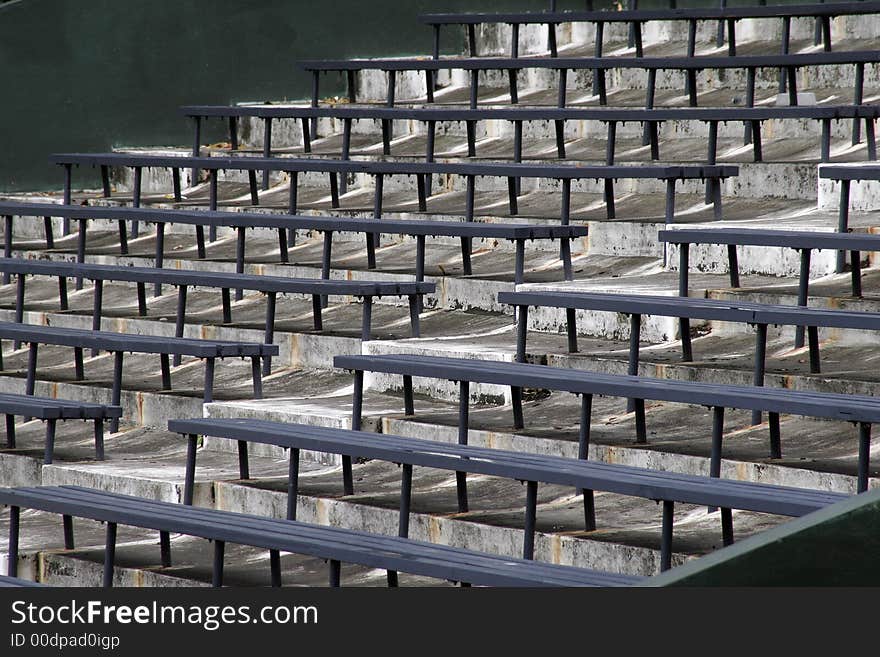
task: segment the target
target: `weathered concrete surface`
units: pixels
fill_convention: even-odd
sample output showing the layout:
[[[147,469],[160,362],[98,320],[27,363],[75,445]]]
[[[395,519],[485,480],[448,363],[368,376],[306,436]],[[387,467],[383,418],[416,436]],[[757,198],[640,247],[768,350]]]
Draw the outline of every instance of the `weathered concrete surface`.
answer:
[[[374,307],[374,341],[359,342],[360,305],[349,298],[331,298],[322,333],[312,331],[308,298],[285,298],[279,301],[276,337],[282,351],[265,386],[266,400],[252,400],[248,363],[228,361],[218,367],[216,403],[201,405],[202,364],[191,360],[173,372],[175,392],[160,392],[158,358],[127,355],[123,399],[128,423],[107,439],[107,461],[95,462],[90,424],[67,422],[60,429],[54,465],[42,466],[43,427],[37,422],[18,423],[18,450],[0,450],[0,485],[78,484],[177,502],[182,494],[185,442],[164,429],[173,417],[245,417],[350,428],[352,376],[331,368],[332,356],[341,353],[415,353],[508,360],[515,354],[512,309],[497,303],[497,292],[513,289],[513,247],[505,241],[475,240],[472,276],[464,276],[457,239],[439,238],[428,241],[426,278],[437,283],[437,294],[426,297],[421,339],[409,339],[406,309],[397,298],[384,298]],[[719,126],[719,162],[740,164],[740,176],[723,182],[723,221],[716,221],[699,182],[678,185],[674,228],[704,226],[836,230],[838,187],[817,177],[820,125],[811,121],[771,121],[763,125],[765,163],[754,163],[737,122]],[[525,288],[677,295],[677,250],[657,243],[657,231],[665,227],[663,187],[655,182],[620,181],[616,187],[617,219],[607,220],[601,184],[587,180],[573,184],[572,219],[589,226],[590,236],[573,243],[575,281],[564,282],[556,242],[527,243]],[[767,424],[751,427],[748,412],[729,411],[725,418],[722,477],[853,493],[858,437],[849,424],[783,417],[783,459],[770,459]],[[657,571],[660,515],[654,502],[597,494],[599,530],[583,532],[580,502],[571,490],[540,487],[537,557],[620,572],[651,574]],[[412,536],[514,556],[521,552],[523,491],[519,483],[471,476],[473,512],[455,514],[454,479],[447,473],[417,469]],[[699,474],[708,474],[711,417],[704,407],[648,403],[648,444],[638,445],[624,399],[595,397],[590,459]],[[374,462],[356,465],[356,495],[342,497],[338,457],[303,452],[300,519],[395,534],[400,470]],[[578,402],[573,395],[526,390],[525,430],[514,431],[506,387],[473,386],[470,444],[577,457]],[[645,317],[640,373],[661,378],[750,383],[754,336],[748,326],[693,322],[695,362],[681,363],[676,320]],[[822,375],[809,374],[805,350],[793,350],[791,327],[771,330],[766,386],[877,395],[876,335],[867,332],[821,331]],[[250,448],[252,481],[238,482],[236,447],[230,441],[205,438],[200,449],[196,482],[197,504],[278,516],[285,510],[286,451],[264,444]],[[561,311],[546,309],[529,312],[528,360],[558,367],[625,373],[629,322],[613,313],[578,313],[580,352],[568,354]],[[739,249],[742,288],[730,289],[723,248],[692,246],[690,296],[795,304],[797,253],[778,249]],[[416,415],[404,416],[399,377],[368,376],[363,430],[457,442],[457,387],[446,382],[416,378]],[[100,581],[103,530],[93,523],[77,522],[77,551],[64,552],[58,517],[26,513],[21,571],[53,584],[93,585]],[[160,568],[157,535],[121,528],[116,585],[195,586],[210,582],[210,551],[197,539],[173,537],[174,567]],[[333,279],[413,280],[414,239],[383,235],[376,270],[367,270],[363,235],[334,234]],[[523,180],[519,216],[508,215],[506,180],[477,180],[476,221],[556,224],[560,213],[559,183]],[[262,341],[265,301],[252,293],[233,305],[233,323],[223,324],[217,290],[190,292],[185,335]],[[385,180],[384,215],[394,218],[462,221],[465,182],[457,176],[434,176],[427,214],[418,212],[414,179],[398,175]],[[86,360],[87,382],[75,382],[69,349],[42,347],[36,393],[108,402],[110,363],[106,356]],[[809,306],[879,312],[877,254],[864,254],[863,299],[850,298],[848,273],[834,274],[834,253],[813,254]],[[257,275],[320,276],[321,235],[298,230],[289,265],[281,265],[274,230],[248,230],[246,271]],[[173,287],[149,301],[147,316],[137,317],[132,286],[106,285],[104,329],[172,336],[176,302]],[[234,271],[235,235],[224,229],[198,261],[193,226],[167,226],[165,267],[186,270]],[[331,208],[327,175],[300,175],[300,213],[370,217],[374,208],[371,176],[349,176],[340,209]],[[59,312],[54,281],[29,280],[25,322],[89,328],[93,289],[70,293],[71,310]],[[155,238],[149,224],[121,257],[115,222],[91,221],[86,257],[89,262],[152,267]],[[424,125],[397,121],[390,156],[382,156],[379,124],[365,120],[354,125],[353,158],[423,159]],[[711,552],[720,542],[718,517],[702,508],[677,507],[674,564]],[[285,212],[289,182],[278,172],[251,207],[245,174],[228,170],[220,182],[220,207],[226,211]],[[55,249],[47,250],[41,219],[15,219],[13,256],[72,261],[77,235],[62,236],[60,219],[54,219]],[[661,163],[698,163],[706,158],[706,125],[675,120],[660,127]],[[144,171],[145,206],[206,209],[210,192],[205,180],[184,178],[183,203],[173,203],[169,170]],[[852,66],[800,71],[799,88],[826,103],[851,102]],[[604,125],[594,121],[571,121],[564,132],[568,159],[577,164],[605,160]],[[744,74],[705,71],[698,76],[700,106],[742,106]],[[268,585],[266,552],[227,546],[227,582],[231,585]],[[833,20],[834,50],[878,49],[878,17]],[[477,160],[509,161],[513,137],[510,123],[490,120],[478,126]],[[777,52],[780,21],[740,21],[737,32],[739,54]],[[859,233],[880,231],[878,187],[854,183],[850,227]],[[653,22],[645,25],[646,55],[683,55],[687,24]],[[636,70],[609,73],[609,106],[643,107],[646,75]],[[556,105],[556,72],[530,70],[519,75],[521,105]],[[525,125],[525,160],[556,162],[554,127],[545,121]],[[285,585],[325,585],[328,573],[321,561],[283,556]],[[102,199],[99,190],[74,190],[74,202],[107,206],[131,204],[131,171],[113,171],[112,199]],[[617,163],[649,164],[651,152],[641,144],[641,125],[618,125]],[[592,54],[593,25],[565,24],[556,29],[562,56]],[[832,124],[832,162],[851,163],[866,159],[866,144],[851,145],[851,122]],[[455,162],[467,156],[464,127],[438,125],[437,156]],[[292,121],[275,121],[272,146],[282,155],[303,157],[301,128]],[[437,104],[467,106],[467,74],[442,71]],[[341,123],[322,119],[311,157],[339,157]],[[683,75],[659,74],[656,106],[685,106]],[[568,104],[595,107],[591,71],[569,73]],[[21,391],[24,353],[6,346],[0,390]],[[358,101],[384,103],[386,74],[370,71],[357,77]],[[398,77],[398,102],[424,106],[424,74]],[[481,75],[480,103],[508,103],[505,75]],[[737,539],[758,533],[786,520],[736,512]],[[509,26],[485,26],[478,35],[482,55],[507,49]],[[262,149],[262,122],[245,120],[240,127],[242,158]],[[624,25],[606,25],[605,54],[630,57]],[[545,26],[522,27],[521,53],[547,52]],[[776,104],[778,71],[759,71],[757,104]],[[384,585],[384,572],[344,566],[346,585]],[[812,51],[812,20],[792,22],[792,52]],[[714,21],[699,23],[697,53],[717,55]],[[15,285],[0,286],[0,320],[13,319]],[[875,67],[867,67],[865,103],[880,100]],[[189,147],[124,148],[130,152],[186,155]],[[60,193],[41,193],[10,197],[60,203]],[[7,514],[0,512],[0,550],[5,549]],[[202,147],[202,155],[226,154],[226,144]],[[444,584],[402,576],[402,584]],[[872,488],[880,477],[872,466]]]

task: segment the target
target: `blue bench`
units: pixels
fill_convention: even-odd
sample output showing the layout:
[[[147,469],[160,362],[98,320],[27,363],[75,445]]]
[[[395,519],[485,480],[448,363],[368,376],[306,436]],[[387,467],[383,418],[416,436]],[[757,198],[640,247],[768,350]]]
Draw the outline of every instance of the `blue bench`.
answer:
[[[342,562],[483,586],[615,586],[639,584],[642,578],[500,556],[391,536],[170,503],[72,486],[46,486],[34,488],[0,488],[0,503],[10,507],[9,554],[9,575],[16,576],[22,508],[61,514],[64,522],[65,549],[74,549],[73,518],[85,518],[107,523],[102,583],[104,587],[112,587],[118,524],[154,530],[160,532],[160,554],[163,567],[171,566],[170,534],[174,532],[213,541],[212,583],[216,588],[223,585],[225,548],[226,542],[270,550],[271,585],[281,586],[280,551],[289,552],[329,560],[329,585],[339,587]]]
[[[117,405],[110,406],[86,402],[71,401],[62,399],[4,393],[0,393],[0,414],[5,414],[6,449],[13,449],[17,448],[16,439],[15,416],[21,416],[27,420],[36,418],[46,423],[46,432],[44,456],[44,464],[51,464],[53,460],[57,421],[76,420],[93,421],[96,459],[104,460],[103,420],[118,421],[122,414],[122,409]],[[0,359],[0,369],[2,369],[2,359]]]
[[[636,444],[648,443],[644,399],[707,406],[713,411],[710,475],[717,478],[720,474],[724,411],[728,408],[767,412],[769,417],[770,457],[778,459],[782,455],[779,417],[782,413],[859,423],[859,439],[858,492],[867,490],[869,472],[871,425],[880,420],[880,399],[866,396],[808,392],[783,389],[721,384],[608,374],[522,363],[407,355],[335,356],[334,367],[354,371],[352,429],[360,429],[362,418],[364,371],[403,375],[404,411],[406,415],[414,415],[412,377],[425,377],[459,382],[459,444],[467,444],[470,382],[512,387],[514,429],[523,429],[522,388],[536,388],[568,392],[581,396],[580,453],[586,455],[590,437],[590,420],[593,395],[617,396],[635,400]]]
[[[242,480],[249,479],[247,444],[254,443],[274,445],[290,449],[287,518],[295,520],[300,449],[343,455],[343,483],[346,496],[354,493],[351,458],[375,459],[402,465],[402,473],[398,536],[408,536],[412,489],[412,467],[417,466],[454,471],[461,484],[470,473],[527,481],[523,547],[523,559],[534,559],[538,483],[572,486],[584,496],[585,527],[589,531],[596,529],[593,490],[606,491],[664,502],[661,553],[661,571],[671,567],[674,503],[679,502],[721,507],[724,546],[733,543],[732,508],[797,517],[844,499],[847,495],[651,470],[619,465],[461,445],[448,445],[435,441],[341,429],[243,419],[183,419],[169,421],[168,430],[188,436],[185,503],[192,504],[198,436],[218,437],[238,441],[239,475]],[[466,488],[460,485],[459,512],[469,511]]]

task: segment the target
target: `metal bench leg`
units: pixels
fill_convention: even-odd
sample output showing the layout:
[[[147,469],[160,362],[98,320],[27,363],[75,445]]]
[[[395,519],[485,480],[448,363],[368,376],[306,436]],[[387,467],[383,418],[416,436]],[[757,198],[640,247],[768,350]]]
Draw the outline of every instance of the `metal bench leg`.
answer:
[[[514,423],[514,429],[524,429],[524,422],[522,404],[522,388],[518,387],[511,387],[512,405]]]
[[[124,353],[120,351],[114,352],[114,368],[111,395],[111,405],[120,406],[121,396],[122,374]],[[114,433],[118,432],[119,426],[119,418],[113,418],[111,421],[110,432]]]
[[[289,182],[288,205],[288,214],[295,215],[297,211],[298,203],[298,172],[293,171],[288,172]],[[288,235],[288,242],[289,246],[293,246],[295,243],[295,229],[291,228]]]
[[[770,436],[770,458],[775,459],[782,459],[781,444],[781,437],[779,417],[779,413],[769,412],[768,417]]]
[[[110,589],[113,585],[113,574],[114,570],[117,532],[117,523],[113,522],[108,522],[106,526],[106,537],[102,586]]]
[[[133,207],[138,208],[141,206],[142,187],[142,167],[134,167],[134,174]],[[136,240],[139,236],[139,222],[136,220],[132,220],[131,225],[131,238]]]
[[[269,550],[270,562],[270,578],[271,586],[275,588],[282,586],[280,555],[279,551],[275,550]]]
[[[6,447],[13,450],[16,446],[15,433],[15,423],[13,414],[5,414],[6,426]]]
[[[471,252],[472,248],[471,243],[471,238],[467,237],[460,237],[460,243],[463,266],[463,274],[467,276],[472,274]]]
[[[245,246],[246,230],[243,226],[236,229],[236,273],[244,273],[245,262]],[[243,289],[237,288],[235,291],[235,300],[239,301],[243,299]]]
[[[710,460],[710,469],[709,476],[713,478],[720,478],[722,448],[724,424],[724,415],[725,411],[724,407],[714,406],[712,409],[713,414],[712,427],[712,438]],[[709,507],[707,512],[712,513],[716,511],[716,507]]]
[[[808,291],[811,253],[811,249],[807,248],[800,249],[800,263],[799,284],[797,305],[805,307],[808,305]],[[795,348],[802,348],[804,345],[804,326],[796,326]]]
[[[172,179],[173,197],[175,202],[182,202],[181,187],[181,182],[180,169],[176,167],[172,169]]]
[[[212,586],[215,588],[223,587],[225,541],[215,540],[214,543],[214,553],[212,579]]]
[[[166,568],[171,567],[172,563],[171,553],[170,536],[169,532],[165,531],[160,531],[160,557],[162,566]]]
[[[405,538],[409,536],[409,524],[411,508],[412,486],[412,464],[402,464],[401,491],[400,498],[398,536]],[[387,571],[387,579],[389,587],[398,587],[398,576],[396,571]]]
[[[209,210],[213,211],[217,211],[218,205],[218,179],[219,171],[215,169],[209,171]],[[217,231],[216,226],[209,226],[209,241],[214,242],[216,239]]]
[[[636,444],[646,444],[647,442],[646,420],[645,411],[645,404],[643,399],[635,399],[634,404],[636,428]]]
[[[850,180],[840,180],[841,187],[840,192],[838,224],[838,232],[843,233],[849,232],[848,224],[850,192]],[[836,272],[841,274],[844,270],[845,264],[845,251],[838,251],[837,256],[837,261]]]
[[[198,224],[195,228],[196,233],[197,251],[197,255],[198,259],[206,259],[206,250],[204,232],[204,227]]]
[[[732,511],[730,508],[721,508],[722,532],[722,541],[724,546],[732,545],[734,542]]]
[[[516,307],[516,342],[517,346],[516,357],[516,362],[525,362],[526,358],[527,335],[528,329],[528,317],[529,307],[526,305],[520,305]]]
[[[225,287],[221,289],[221,296],[222,318],[224,324],[232,323],[231,298],[230,289]]]
[[[560,108],[565,107],[566,95],[566,86],[568,83],[568,69],[561,68],[558,72],[559,76],[559,84],[556,90],[556,107]],[[559,134],[557,130],[557,135]]]
[[[289,473],[287,507],[287,514],[286,516],[288,520],[296,520],[297,514],[298,487],[300,451],[299,448],[290,448],[289,457]]]
[[[103,297],[103,280],[94,280],[94,287],[93,311],[92,326],[92,331],[101,331],[101,320]],[[98,355],[98,349],[92,349],[91,353],[93,358]]]
[[[136,285],[137,292],[138,312],[139,316],[146,316],[147,312],[145,282],[138,282]]]
[[[215,369],[215,358],[211,357],[206,359],[204,390],[204,403],[211,403],[213,400],[213,388]]]
[[[561,120],[554,121],[555,129],[557,152],[557,157],[560,159],[566,159],[565,139],[564,132],[565,122]]]
[[[272,118],[267,116],[264,120],[263,151],[263,156],[267,158],[271,156],[272,128]],[[270,170],[263,170],[262,175],[261,186],[263,190],[268,190],[270,183]],[[305,143],[308,143],[308,133],[305,129],[303,133]],[[307,152],[311,149],[305,148],[306,152]]]
[[[71,550],[75,549],[74,531],[73,522],[73,517],[69,515],[62,515],[63,527],[63,532],[65,548],[67,550]]]
[[[72,164],[64,164],[64,172],[65,178],[63,190],[63,205],[70,205],[72,201]],[[62,226],[62,233],[66,236],[70,234],[70,219],[64,219]]]
[[[193,157],[200,157],[201,127],[201,117],[196,116],[192,117],[194,122],[194,139],[192,153]],[[199,169],[193,168],[191,171],[191,185],[196,186],[199,176]]]
[[[28,361],[26,379],[25,391],[27,395],[34,395],[35,389],[35,383],[37,363],[38,347],[38,343],[32,341],[29,345]]]
[[[871,428],[871,424],[863,422],[859,424],[859,459],[858,470],[857,493],[865,492],[868,487],[870,456]]]
[[[673,527],[674,513],[674,502],[670,500],[664,500],[663,505],[662,528],[660,567],[661,572],[671,569],[672,551]]]
[[[760,387],[764,385],[766,365],[767,324],[757,324],[756,329],[755,356],[753,370],[753,386]],[[762,413],[760,410],[753,410],[751,419],[752,425],[757,425],[761,423]]]
[[[560,216],[561,220],[561,225],[566,226],[570,224],[571,204],[571,179],[563,179],[561,182],[561,212]],[[612,206],[613,204],[613,196],[612,198]],[[613,212],[613,209],[609,211]]]
[[[354,493],[353,481],[352,460],[351,455],[342,455],[342,462],[344,495],[353,495]]]
[[[465,216],[467,221],[473,221],[474,217],[475,193],[475,176],[471,175],[466,175],[466,203]]]
[[[405,408],[404,412],[406,416],[410,416],[414,415],[414,401],[413,394],[412,377],[409,375],[404,375],[403,378],[404,404]]]
[[[23,323],[24,306],[25,298],[26,276],[23,272],[17,275],[16,291],[15,314],[15,323]],[[19,345],[16,341],[14,344],[14,349],[18,349]]]
[[[693,356],[691,332],[689,318],[679,318],[679,327],[682,344],[682,362],[693,362]]]
[[[818,326],[808,326],[807,330],[809,350],[810,366],[810,373],[817,374],[821,372],[821,368],[819,347],[818,330]]]
[[[858,298],[862,298],[861,273],[861,263],[860,252],[855,250],[850,252],[851,272],[851,284],[853,297]]]
[[[313,326],[315,331],[323,331],[322,312],[322,295],[312,295]]]
[[[534,560],[534,554],[536,523],[537,492],[538,486],[536,481],[527,481],[526,505],[524,529],[523,552],[523,559]]]
[[[421,304],[419,301],[419,294],[413,294],[408,296],[408,302],[410,318],[411,337],[416,338],[420,337],[420,320],[419,316]]]
[[[864,77],[864,63],[856,63],[855,68],[854,95],[853,105],[861,105],[863,101]],[[853,119],[852,140],[852,145],[856,145],[861,142],[860,125],[858,117]]]
[[[568,353],[577,353],[579,350],[578,346],[577,333],[576,310],[573,308],[566,308],[566,328]]]
[[[276,309],[276,292],[268,292],[267,296],[266,317],[265,321],[264,342],[267,344],[274,344],[274,328]],[[263,355],[262,372],[263,376],[268,376],[271,372],[271,356]]]
[[[560,244],[561,252],[561,257],[563,264],[564,279],[568,281],[573,280],[573,275],[571,255],[571,239],[562,236]]]
[[[96,460],[101,461],[105,460],[104,445],[104,439],[103,418],[96,418],[94,422],[94,432],[96,456]]]
[[[192,505],[194,496],[194,483],[197,452],[197,447],[198,435],[189,433],[188,438],[186,465],[184,492],[184,498],[183,503],[186,505]]]
[[[354,372],[351,429],[357,431],[361,430],[362,421],[363,399],[364,373],[361,369]]]
[[[875,161],[877,160],[877,147],[874,121],[874,117],[864,117],[865,125],[868,160]]]
[[[821,124],[821,159],[822,163],[830,161],[830,143],[831,139],[830,135],[831,125],[831,118],[823,118]]]
[[[282,263],[289,263],[288,240],[287,229],[283,228],[278,229],[279,258]]]
[[[246,480],[250,479],[249,473],[248,450],[248,445],[246,441],[242,440],[237,440],[237,446],[239,465],[239,476],[240,480]]]
[[[587,460],[589,456],[592,404],[592,394],[582,394],[581,398],[579,436],[579,449],[578,458],[582,460]],[[579,492],[583,495],[583,500],[585,527],[585,531],[592,531],[596,529],[594,495],[593,490],[583,489]]]
[[[16,506],[10,506],[9,529],[7,572],[8,576],[13,577],[17,576],[19,549],[20,523],[20,507]]]
[[[54,235],[53,231],[52,220],[50,216],[46,216],[44,219],[44,234],[46,242],[46,249],[54,249]]]
[[[459,406],[458,429],[458,445],[468,445],[469,405],[469,381],[459,381]],[[456,480],[458,504],[458,509],[460,513],[464,513],[468,511],[468,501],[466,477],[466,472],[456,472]]]
[[[53,418],[48,420],[47,419],[45,446],[44,457],[44,465],[50,465],[53,461],[54,448],[57,420]]]
[[[756,69],[752,67],[747,68],[746,97],[745,107],[754,107],[755,90],[756,82]],[[744,122],[744,134],[743,138],[744,146],[752,142],[752,136],[751,132],[752,126],[751,122]],[[785,92],[783,87],[785,78],[783,69],[780,69],[780,93]]]
[[[633,376],[638,376],[640,354],[639,351],[639,343],[641,323],[641,315],[637,313],[633,313],[630,317],[630,335],[628,365],[628,375]],[[633,412],[635,409],[635,399],[628,399],[627,412]]]
[[[322,266],[321,277],[322,280],[329,280],[330,275],[332,252],[332,247],[333,231],[328,230],[323,232]],[[327,307],[328,299],[327,295],[322,295],[321,300],[322,307]],[[372,243],[369,235],[367,235],[368,244]]]
[[[254,397],[256,399],[262,399],[263,397],[262,381],[261,358],[260,356],[251,356],[251,364],[253,385]],[[270,357],[266,356],[267,360]]]
[[[732,244],[727,246],[729,269],[729,277],[731,288],[740,288],[740,281],[736,245]]]
[[[341,565],[340,561],[331,559],[329,562],[329,586],[332,588],[339,588],[341,585]]]
[[[614,193],[614,182],[611,178],[604,180],[604,199],[606,207],[606,217],[613,220],[616,216]]]
[[[675,206],[675,179],[667,179],[666,183],[665,223],[668,224],[674,222]]]
[[[176,313],[175,337],[183,337],[185,325],[185,321],[187,294],[187,285],[180,285],[178,289],[178,299]],[[173,356],[173,366],[180,366],[182,357],[179,353]]]
[[[362,326],[361,341],[367,341],[371,340],[371,329],[372,307],[372,296],[366,294],[363,298]]]
[[[59,302],[60,310],[64,311],[69,309],[67,278],[64,276],[58,276]]]
[[[415,237],[417,242],[416,249],[415,278],[417,282],[423,282],[425,273],[425,261],[426,257],[425,236],[423,235],[419,235]],[[421,314],[423,307],[423,295],[418,295],[418,310]]]

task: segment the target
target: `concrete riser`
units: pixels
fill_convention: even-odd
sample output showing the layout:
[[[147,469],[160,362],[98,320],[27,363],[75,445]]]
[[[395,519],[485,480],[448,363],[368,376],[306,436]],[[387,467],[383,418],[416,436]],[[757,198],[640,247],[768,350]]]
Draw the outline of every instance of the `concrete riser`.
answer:
[[[535,538],[535,560],[594,568],[601,567],[604,571],[641,575],[653,574],[659,571],[659,551],[587,540],[568,536],[546,534],[538,531]],[[488,525],[413,512],[410,516],[409,538],[455,546],[517,558],[522,556],[522,530]],[[397,535],[398,511],[390,509],[381,509],[339,500],[299,496],[296,519],[306,522],[342,527],[386,535]],[[216,488],[217,496],[217,507],[225,510],[284,518],[286,513],[286,495],[232,484],[218,483]],[[687,559],[682,555],[675,555],[675,563],[682,563]]]

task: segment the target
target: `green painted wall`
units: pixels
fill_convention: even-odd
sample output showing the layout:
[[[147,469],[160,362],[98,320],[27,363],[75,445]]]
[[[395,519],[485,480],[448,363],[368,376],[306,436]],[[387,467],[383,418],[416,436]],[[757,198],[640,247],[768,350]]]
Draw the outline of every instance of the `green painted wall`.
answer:
[[[423,54],[431,52],[431,30],[415,22],[418,14],[431,11],[478,10],[544,10],[548,0],[285,0],[16,0],[0,5],[0,77],[3,87],[0,117],[3,156],[0,160],[0,191],[31,190],[60,187],[60,174],[45,163],[50,152],[106,150],[113,146],[189,144],[191,127],[176,111],[181,104],[305,98],[309,93],[309,78],[295,69],[295,60],[304,58]],[[464,45],[461,31],[447,30],[446,52],[460,51]],[[579,0],[559,0],[561,10],[583,7]],[[207,132],[206,139],[220,138],[220,122],[209,122],[217,133]],[[332,93],[331,77],[321,90]]]
[[[648,586],[880,586],[880,489],[874,489],[794,520],[672,569],[647,581]]]

